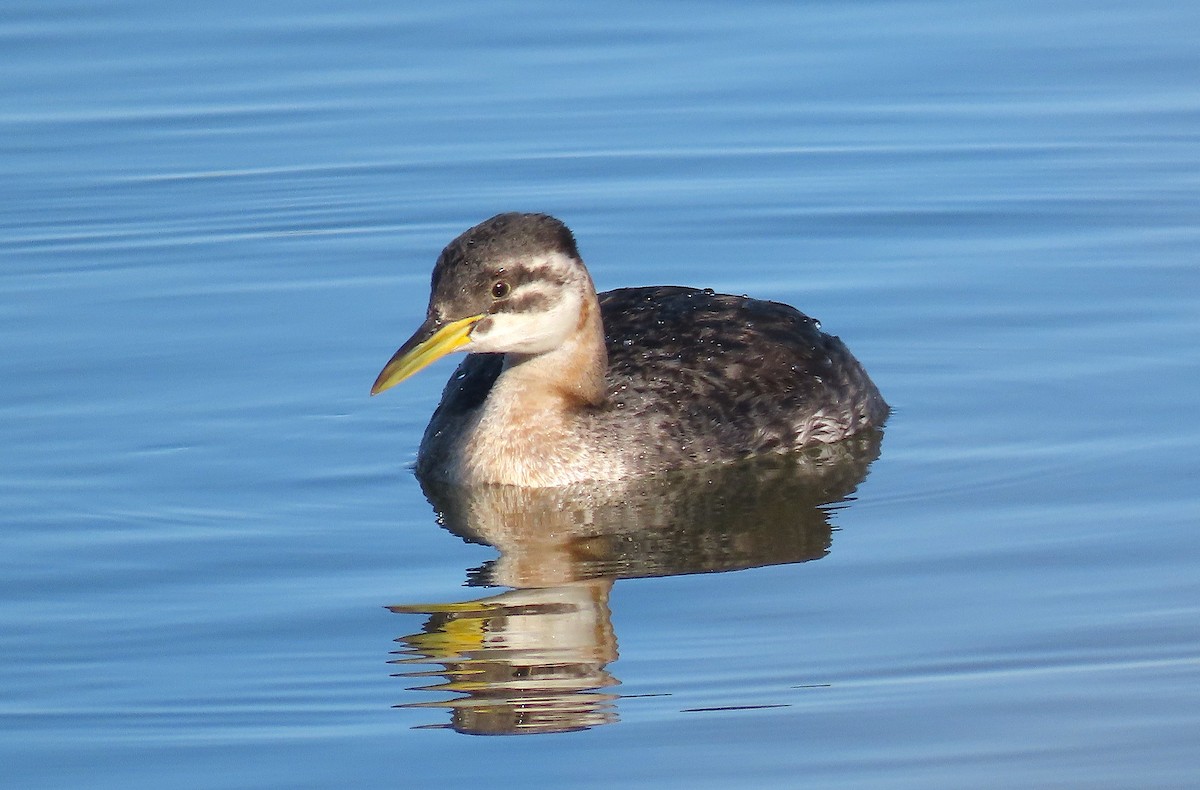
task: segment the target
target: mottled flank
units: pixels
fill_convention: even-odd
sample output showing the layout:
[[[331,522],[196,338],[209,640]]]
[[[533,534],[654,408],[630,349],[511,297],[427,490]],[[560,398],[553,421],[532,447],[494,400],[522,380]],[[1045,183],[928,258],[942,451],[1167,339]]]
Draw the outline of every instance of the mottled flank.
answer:
[[[546,215],[501,215],[467,232],[445,249],[435,269],[429,315],[434,324],[476,315],[478,321],[465,350],[472,352],[451,377],[423,438],[416,469],[423,477],[451,482],[553,486],[588,480],[620,480],[691,466],[732,461],[839,440],[883,425],[889,408],[862,367],[838,338],[820,331],[818,322],[783,304],[675,286],[618,289],[597,296],[568,229]]]
[[[626,457],[628,477],[708,462],[725,462],[770,452],[787,452],[813,443],[838,441],[863,429],[881,426],[890,410],[870,378],[840,339],[821,331],[817,321],[784,304],[679,287],[622,288],[599,295],[608,359],[605,403],[577,414],[583,443]],[[448,382],[441,404],[430,423],[426,441],[448,426],[465,424],[484,403],[503,367],[502,354],[468,355]],[[419,469],[428,472],[442,459],[423,457]]]
[[[617,289],[599,296],[609,354],[609,409],[644,425],[652,425],[663,443],[673,448],[672,466],[690,461],[731,460],[766,452],[795,449],[812,443],[836,441],[884,420],[889,410],[873,383],[840,339],[822,332],[817,321],[784,304],[679,287]]]

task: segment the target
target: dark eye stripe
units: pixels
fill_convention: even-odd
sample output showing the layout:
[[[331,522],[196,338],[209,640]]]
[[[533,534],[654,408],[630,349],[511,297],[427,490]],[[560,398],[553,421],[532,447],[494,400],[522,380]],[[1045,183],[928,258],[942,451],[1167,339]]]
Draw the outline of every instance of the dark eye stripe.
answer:
[[[539,293],[528,293],[499,303],[493,308],[493,312],[535,312],[547,309],[551,301],[546,295]]]

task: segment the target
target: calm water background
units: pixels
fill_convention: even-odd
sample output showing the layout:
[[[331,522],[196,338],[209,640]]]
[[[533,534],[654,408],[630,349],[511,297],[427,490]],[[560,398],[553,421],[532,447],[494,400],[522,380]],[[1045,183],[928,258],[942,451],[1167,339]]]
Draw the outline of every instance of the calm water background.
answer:
[[[1181,2],[500,4],[7,2],[0,21],[0,785],[25,788],[470,787],[1168,787],[1193,785],[1200,770],[1200,424],[1200,6]],[[549,210],[572,225],[600,287],[680,282],[796,303],[850,343],[895,408],[880,457],[852,501],[835,509],[828,557],[730,573],[619,580],[611,591],[613,723],[567,734],[484,739],[454,732],[446,709],[398,707],[445,698],[395,674],[394,639],[421,630],[423,618],[384,605],[467,600],[504,591],[463,589],[468,572],[496,555],[442,531],[407,467],[450,367],[447,362],[375,400],[365,394],[378,369],[422,317],[432,260],[451,237],[497,210]]]

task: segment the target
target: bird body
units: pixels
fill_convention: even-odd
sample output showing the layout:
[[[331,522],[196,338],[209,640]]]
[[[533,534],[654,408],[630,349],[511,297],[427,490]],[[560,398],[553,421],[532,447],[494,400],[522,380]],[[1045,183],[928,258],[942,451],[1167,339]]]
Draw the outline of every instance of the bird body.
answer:
[[[866,373],[839,338],[824,333],[813,319],[784,304],[675,286],[618,289],[597,295],[568,229],[547,215],[502,214],[466,232],[447,247],[435,267],[427,321],[381,372],[372,393],[385,389],[441,355],[460,348],[470,353],[448,382],[421,442],[416,471],[423,477],[451,483],[556,486],[578,482],[628,479],[708,463],[721,463],[836,441],[883,424],[889,409]]]

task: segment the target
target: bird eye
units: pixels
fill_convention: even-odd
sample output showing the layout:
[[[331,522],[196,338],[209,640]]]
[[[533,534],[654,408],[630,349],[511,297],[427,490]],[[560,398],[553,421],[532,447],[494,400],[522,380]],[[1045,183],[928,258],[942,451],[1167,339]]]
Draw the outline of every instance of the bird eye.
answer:
[[[491,291],[492,296],[497,299],[502,299],[508,296],[511,290],[510,286],[506,281],[500,280],[493,284]]]

